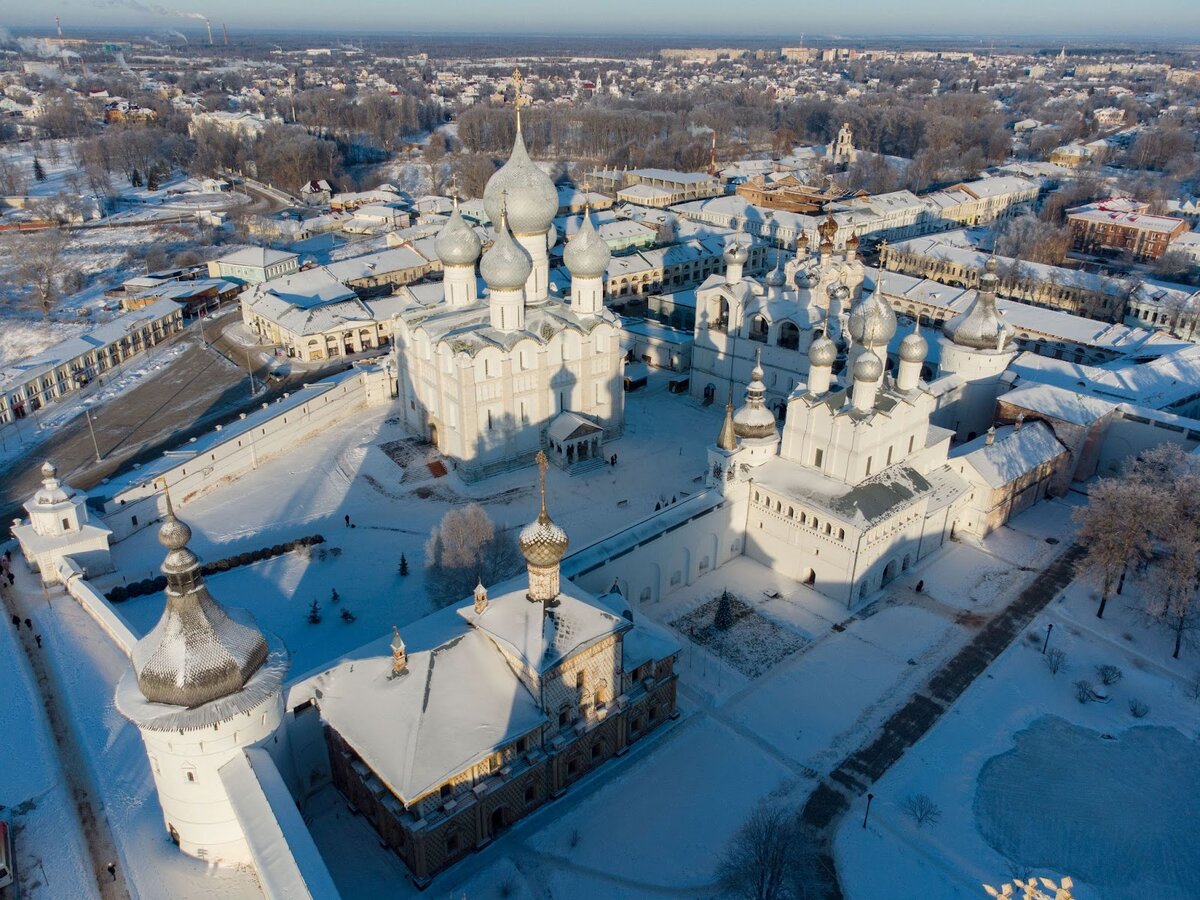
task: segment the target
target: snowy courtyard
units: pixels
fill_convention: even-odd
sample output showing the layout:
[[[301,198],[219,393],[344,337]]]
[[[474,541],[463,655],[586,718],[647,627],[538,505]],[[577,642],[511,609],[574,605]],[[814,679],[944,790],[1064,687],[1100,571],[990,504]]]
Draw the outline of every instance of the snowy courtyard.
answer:
[[[1200,846],[1180,823],[1197,819],[1196,735],[1200,729],[1200,703],[1191,695],[1200,667],[1194,649],[1178,660],[1170,660],[1171,636],[1148,626],[1137,611],[1137,591],[1132,584],[1098,621],[1094,589],[1076,580],[1025,629],[1025,633],[959,699],[937,725],[871,788],[875,797],[864,829],[865,797],[844,818],[835,842],[835,855],[847,900],[869,900],[884,893],[899,900],[962,900],[979,896],[981,883],[995,884],[1031,874],[1074,878],[1080,900],[1139,900],[1148,896],[1170,900],[1197,897]],[[1069,512],[1069,506],[1056,501],[1024,514],[985,545],[1018,559],[1029,559],[1050,536],[1068,539],[1072,523],[1053,512]],[[924,793],[940,810],[940,820],[919,826],[905,808],[908,799]],[[1080,703],[1074,683],[1083,679],[1109,698]],[[1042,647],[1066,653],[1060,672],[1050,672]],[[1120,668],[1120,680],[1101,689],[1100,666]],[[1135,701],[1146,708],[1140,717],[1133,715]]]

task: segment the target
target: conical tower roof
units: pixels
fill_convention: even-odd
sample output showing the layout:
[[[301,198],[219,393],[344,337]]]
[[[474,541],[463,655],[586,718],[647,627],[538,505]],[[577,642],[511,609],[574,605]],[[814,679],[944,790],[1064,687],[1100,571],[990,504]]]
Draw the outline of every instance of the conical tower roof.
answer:
[[[169,550],[161,569],[167,577],[166,608],[154,629],[134,646],[132,659],[138,687],[144,697],[151,702],[189,708],[197,707],[239,691],[267,659],[268,649],[264,636],[255,626],[235,621],[209,593],[200,572],[199,560],[187,545],[192,533],[189,527],[175,517],[168,498],[168,510],[159,532],[159,541]]]

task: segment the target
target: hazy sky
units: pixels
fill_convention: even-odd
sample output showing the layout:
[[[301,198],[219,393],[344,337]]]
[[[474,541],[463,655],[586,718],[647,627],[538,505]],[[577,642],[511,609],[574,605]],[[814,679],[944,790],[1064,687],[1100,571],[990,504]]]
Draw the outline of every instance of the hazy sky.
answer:
[[[804,2],[793,0],[557,0],[286,0],[203,0],[160,3],[138,0],[52,0],[42,3],[0,0],[0,25],[53,27],[53,17],[60,14],[65,25],[144,27],[150,32],[168,28],[203,29],[197,13],[230,27],[269,27],[338,32],[348,30],[548,33],[616,33],[777,35],[786,44],[803,33],[827,35],[922,34],[1020,35],[1098,35],[1187,39],[1200,37],[1200,0],[1119,0],[872,0]]]

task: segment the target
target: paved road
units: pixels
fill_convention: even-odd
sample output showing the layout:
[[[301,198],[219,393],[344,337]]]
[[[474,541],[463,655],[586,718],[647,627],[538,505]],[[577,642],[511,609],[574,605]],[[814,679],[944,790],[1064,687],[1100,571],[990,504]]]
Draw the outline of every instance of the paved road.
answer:
[[[338,360],[323,368],[296,369],[282,382],[263,385],[272,360],[267,348],[248,348],[226,334],[240,322],[235,308],[204,324],[204,341],[197,323],[172,340],[186,343],[186,349],[165,367],[121,395],[92,410],[92,422],[102,459],[98,464],[86,416],[79,416],[10,463],[0,488],[0,521],[8,521],[23,513],[20,506],[40,484],[40,463],[53,458],[63,476],[80,489],[90,489],[103,479],[127,470],[133,463],[149,460],[188,439],[307,382],[346,368],[346,360]],[[251,396],[246,356],[254,373],[257,394]],[[161,344],[150,353],[161,352]],[[137,358],[127,365],[139,365]]]
[[[922,691],[913,694],[909,701],[886,721],[870,741],[847,756],[811,794],[801,813],[804,822],[819,831],[827,844],[832,840],[837,824],[855,799],[859,797],[931,729],[966,689],[1017,637],[1029,623],[1074,577],[1075,565],[1085,548],[1073,545],[1051,563],[1026,586],[1015,600],[989,620],[971,642],[933,674]]]

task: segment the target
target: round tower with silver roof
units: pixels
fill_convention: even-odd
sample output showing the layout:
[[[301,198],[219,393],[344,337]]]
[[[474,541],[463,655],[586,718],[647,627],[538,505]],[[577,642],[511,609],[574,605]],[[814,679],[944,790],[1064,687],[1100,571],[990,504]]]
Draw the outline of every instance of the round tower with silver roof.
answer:
[[[1000,391],[1000,379],[1018,352],[1012,338],[1012,332],[998,309],[996,294],[1000,284],[995,257],[988,260],[975,297],[965,312],[946,322],[939,340],[939,374],[955,373],[963,382],[958,399],[953,403],[955,436],[961,441],[969,440],[985,432],[994,422],[996,399]]]
[[[158,537],[167,552],[161,569],[167,580],[165,609],[157,625],[132,648],[131,665],[118,684],[115,700],[118,711],[139,728],[149,759],[167,834],[186,853],[216,864],[243,865],[253,862],[245,834],[219,770],[251,745],[285,740],[287,732],[280,728],[284,711],[283,684],[288,668],[287,652],[277,639],[264,635],[248,612],[224,609],[211,595],[200,572],[200,561],[188,546],[192,530],[174,515],[169,499]]]

